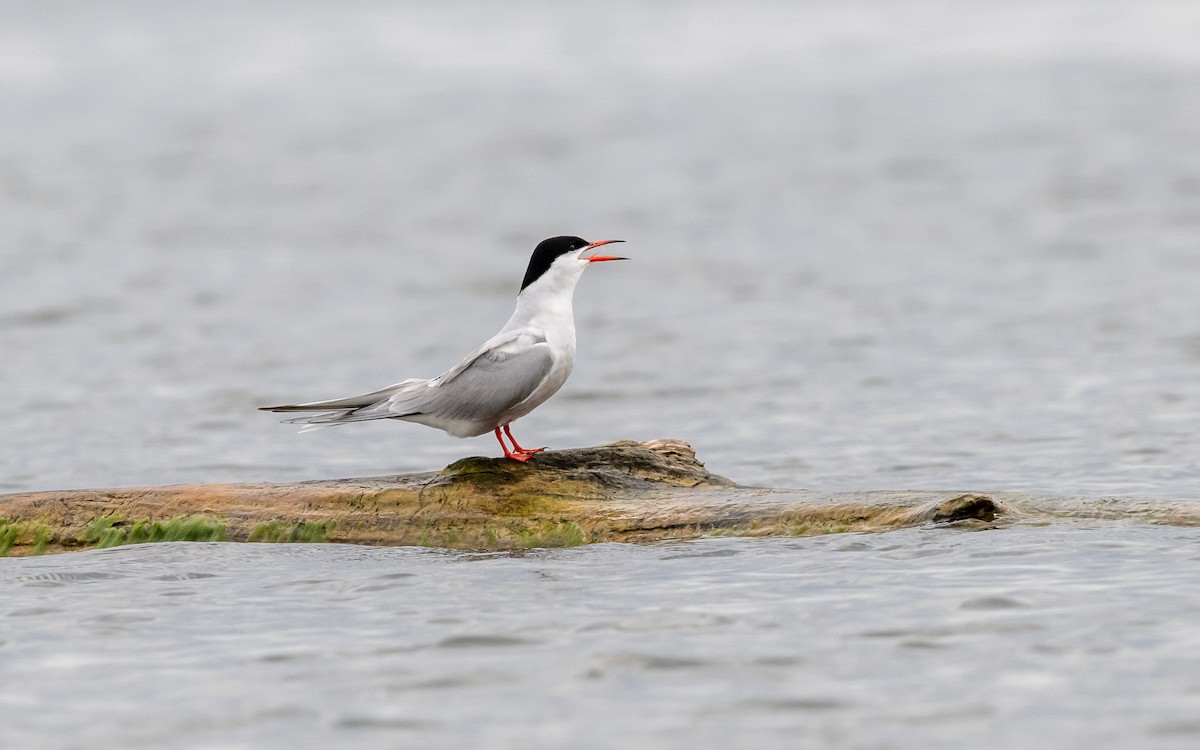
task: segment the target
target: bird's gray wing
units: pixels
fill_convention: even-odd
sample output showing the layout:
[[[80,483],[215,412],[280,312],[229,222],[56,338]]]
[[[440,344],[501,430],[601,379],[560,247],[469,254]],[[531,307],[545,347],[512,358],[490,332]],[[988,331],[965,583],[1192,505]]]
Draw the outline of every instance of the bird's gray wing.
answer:
[[[550,348],[542,336],[527,332],[516,332],[496,337],[483,346],[478,353],[465,359],[453,368],[434,380],[414,398],[404,398],[402,393],[395,394],[389,407],[395,416],[410,416],[414,414],[427,414],[450,420],[475,420],[499,414],[529,397],[546,378],[554,364]]]

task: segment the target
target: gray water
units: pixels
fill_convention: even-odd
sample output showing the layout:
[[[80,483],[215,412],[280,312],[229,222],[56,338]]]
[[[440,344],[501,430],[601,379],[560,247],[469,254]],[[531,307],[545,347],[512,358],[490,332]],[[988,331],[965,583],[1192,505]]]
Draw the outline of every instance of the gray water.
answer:
[[[371,3],[4,3],[0,39],[0,265],[1,491],[201,481],[289,480],[427,470],[466,455],[498,452],[490,435],[463,442],[412,424],[372,424],[299,436],[254,406],[341,396],[443,371],[506,320],[533,244],[554,233],[626,239],[631,262],[590,269],[577,292],[579,363],[565,390],[516,427],[523,441],[557,448],[664,436],[690,440],[713,469],[746,483],[824,488],[965,488],[1200,498],[1200,50],[1200,6],[1190,2],[842,3],[767,1],[737,4]]]
[[[971,532],[931,529],[785,540],[714,540],[638,547],[612,544],[518,555],[323,546],[164,544],[6,561],[0,571],[5,603],[0,650],[0,714],[5,747],[70,748],[722,747],[971,748],[1195,747],[1200,740],[1200,533],[1194,529],[1076,529],[1063,527]]]
[[[747,484],[825,489],[960,489],[1200,499],[1200,5],[1187,1],[629,3],[141,2],[0,4],[0,492],[204,481],[285,481],[430,470],[465,455],[499,453],[489,436],[462,442],[411,424],[373,424],[301,435],[254,406],[345,395],[444,370],[504,322],[533,244],[552,234],[625,239],[630,262],[589,269],[575,297],[580,359],[564,391],[515,427],[523,443],[567,448],[622,439],[688,439],[711,469]],[[1099,529],[1017,528],[974,534],[928,530],[792,541],[712,540],[677,546],[609,546],[513,557],[344,548],[167,545],[0,563],[0,743],[21,747],[502,746],[782,746],[797,742],[842,747],[1195,746],[1200,730],[1195,531],[1128,526]]]

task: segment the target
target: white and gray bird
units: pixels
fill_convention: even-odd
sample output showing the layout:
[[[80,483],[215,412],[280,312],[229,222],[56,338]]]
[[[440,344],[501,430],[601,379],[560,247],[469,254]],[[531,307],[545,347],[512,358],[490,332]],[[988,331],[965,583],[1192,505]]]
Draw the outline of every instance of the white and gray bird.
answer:
[[[545,239],[534,249],[517,300],[514,313],[498,333],[448,371],[433,379],[409,379],[370,393],[340,399],[299,404],[261,407],[264,412],[324,412],[284,421],[307,425],[304,430],[376,419],[396,419],[434,427],[457,437],[473,437],[493,430],[506,458],[524,462],[544,448],[523,449],[512,435],[510,424],[535,409],[558,391],[570,375],[575,360],[576,342],[572,303],[574,290],[585,268],[595,262],[626,259],[585,253],[620,240],[587,241],[571,235]],[[501,431],[512,443],[511,451],[502,436]]]

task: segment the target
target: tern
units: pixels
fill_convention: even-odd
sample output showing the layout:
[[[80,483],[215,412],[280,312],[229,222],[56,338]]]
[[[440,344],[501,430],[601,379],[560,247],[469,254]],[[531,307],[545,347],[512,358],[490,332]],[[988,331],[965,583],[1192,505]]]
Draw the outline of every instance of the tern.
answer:
[[[524,462],[545,448],[524,449],[512,434],[510,423],[532,412],[560,389],[572,371],[577,350],[572,304],[574,290],[585,268],[593,263],[627,258],[586,253],[621,240],[587,241],[575,236],[559,236],[541,241],[533,252],[519,292],[514,313],[498,333],[448,371],[432,379],[412,378],[370,393],[333,400],[263,407],[262,412],[324,412],[316,415],[293,418],[284,422],[307,425],[302,431],[329,426],[380,419],[395,419],[433,427],[460,438],[477,436],[493,430],[506,458]],[[511,451],[505,442],[502,432],[512,443]]]

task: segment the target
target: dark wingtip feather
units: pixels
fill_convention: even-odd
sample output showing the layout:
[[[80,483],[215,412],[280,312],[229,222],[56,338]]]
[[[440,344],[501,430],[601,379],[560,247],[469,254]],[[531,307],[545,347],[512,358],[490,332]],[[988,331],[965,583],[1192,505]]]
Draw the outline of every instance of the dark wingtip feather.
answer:
[[[324,411],[329,411],[330,407],[326,406],[300,405],[291,404],[293,405],[282,405],[262,407],[258,407],[258,410],[263,411],[280,413],[285,412]]]

